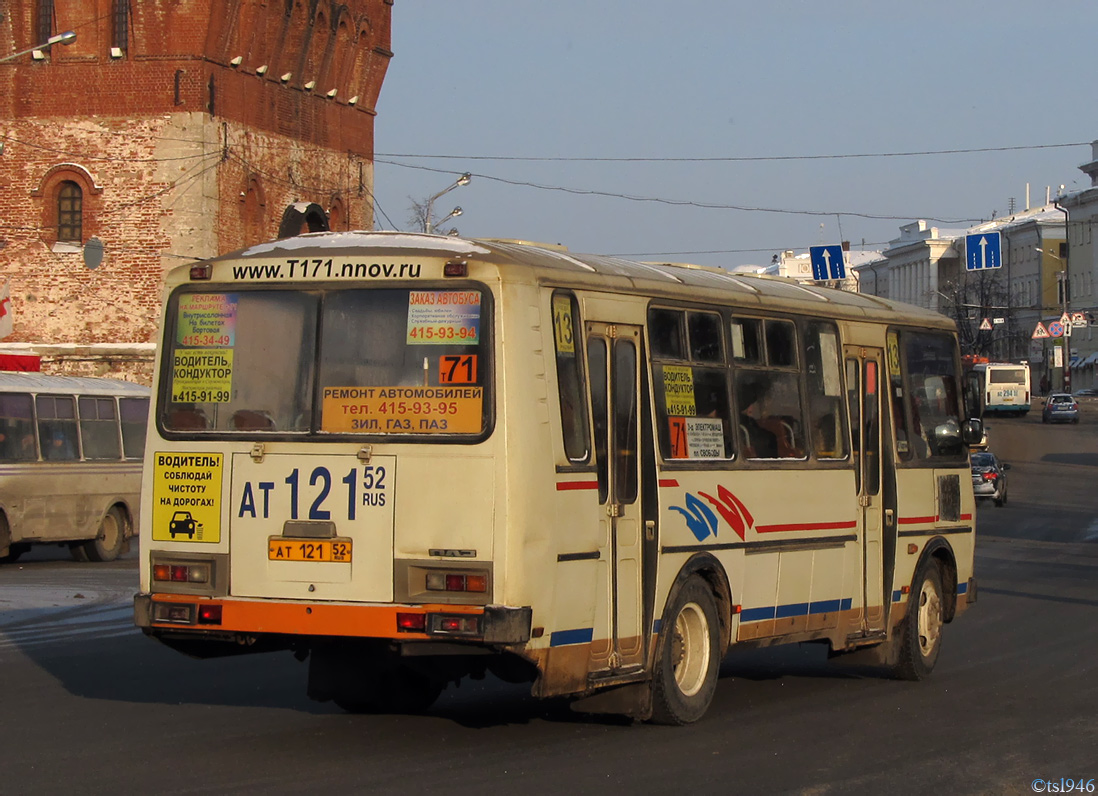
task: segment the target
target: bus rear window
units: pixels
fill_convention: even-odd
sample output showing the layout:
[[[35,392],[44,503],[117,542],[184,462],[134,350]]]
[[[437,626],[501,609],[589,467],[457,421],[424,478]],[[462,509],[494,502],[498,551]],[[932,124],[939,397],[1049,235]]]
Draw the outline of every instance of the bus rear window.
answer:
[[[994,384],[1020,384],[1025,383],[1026,377],[1026,373],[1025,369],[1019,368],[1010,369],[994,368],[988,368],[988,382]]]
[[[478,289],[399,289],[319,290],[242,290],[220,293],[182,293],[173,300],[164,362],[167,393],[162,399],[161,422],[168,431],[191,433],[427,435],[480,434],[486,425],[485,383],[489,370],[483,295]]]

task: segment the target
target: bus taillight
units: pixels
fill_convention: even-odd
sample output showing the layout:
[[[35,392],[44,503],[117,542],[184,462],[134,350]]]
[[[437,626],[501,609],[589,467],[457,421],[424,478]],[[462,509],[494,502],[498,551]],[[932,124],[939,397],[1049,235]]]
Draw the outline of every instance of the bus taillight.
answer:
[[[174,564],[161,563],[153,566],[153,579],[156,581],[194,583],[210,583],[210,565],[206,563]]]
[[[220,625],[222,621],[222,606],[218,604],[201,605],[198,610],[198,624],[215,625]]]
[[[425,632],[426,628],[426,615],[419,613],[408,613],[398,612],[396,616],[398,630],[406,632]]]
[[[435,571],[426,573],[425,585],[427,590],[432,591],[465,592],[486,593],[488,589],[488,581],[487,574],[471,572],[465,573],[446,571]]]

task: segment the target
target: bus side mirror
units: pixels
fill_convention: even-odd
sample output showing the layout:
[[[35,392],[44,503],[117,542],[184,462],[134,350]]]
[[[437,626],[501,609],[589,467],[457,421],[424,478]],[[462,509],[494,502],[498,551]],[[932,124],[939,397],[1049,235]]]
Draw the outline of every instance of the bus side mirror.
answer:
[[[979,444],[982,441],[984,433],[982,421],[979,419],[973,418],[965,421],[962,426],[962,437],[965,444],[970,446]]]

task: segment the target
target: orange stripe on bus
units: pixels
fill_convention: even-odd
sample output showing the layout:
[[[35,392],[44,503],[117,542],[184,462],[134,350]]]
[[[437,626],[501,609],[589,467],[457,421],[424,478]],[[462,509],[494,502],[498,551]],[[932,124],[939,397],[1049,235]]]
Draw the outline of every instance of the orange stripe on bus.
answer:
[[[413,606],[267,602],[200,598],[188,595],[153,594],[153,603],[191,603],[199,606],[222,605],[222,622],[215,625],[184,625],[172,623],[153,622],[152,627],[212,631],[229,631],[249,633],[278,633],[300,635],[316,635],[421,639],[429,637],[424,634],[397,631],[396,613],[483,614],[483,608],[479,606],[449,605],[421,605]]]
[[[594,490],[598,489],[598,481],[569,481],[567,482],[557,482],[556,487],[558,491],[581,490]]]
[[[902,525],[907,524],[935,523],[939,521],[939,517],[935,514],[934,516],[899,518],[898,523]]]
[[[789,531],[811,531],[852,529],[857,527],[857,521],[843,521],[839,522],[811,523],[776,524],[755,526],[755,530],[760,533],[780,532]]]

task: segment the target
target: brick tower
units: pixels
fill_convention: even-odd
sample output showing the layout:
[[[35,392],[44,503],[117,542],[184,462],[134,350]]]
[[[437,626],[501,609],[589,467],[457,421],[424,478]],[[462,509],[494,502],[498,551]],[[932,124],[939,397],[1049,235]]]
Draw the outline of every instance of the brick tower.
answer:
[[[0,7],[0,281],[9,280],[15,331],[3,343],[46,344],[45,370],[148,378],[163,272],[176,265],[305,228],[362,229],[372,228],[373,134],[374,110],[390,57],[391,0],[11,0]],[[104,244],[103,264],[89,268],[85,248],[93,236]],[[8,58],[71,29],[77,39]]]

